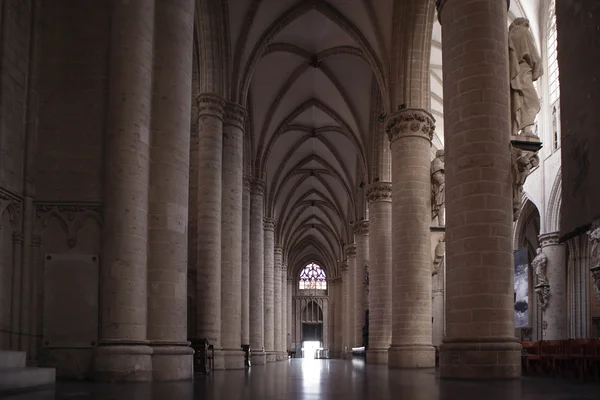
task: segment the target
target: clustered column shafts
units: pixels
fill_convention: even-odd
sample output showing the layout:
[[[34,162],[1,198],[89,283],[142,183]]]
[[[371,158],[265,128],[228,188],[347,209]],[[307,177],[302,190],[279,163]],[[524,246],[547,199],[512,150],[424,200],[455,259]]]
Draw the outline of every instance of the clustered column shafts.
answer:
[[[267,362],[271,362],[276,361],[275,348],[275,333],[274,292],[275,287],[274,274],[274,241],[275,220],[268,218],[264,218],[264,339]]]
[[[250,343],[252,351],[252,363],[260,365],[266,363],[264,335],[264,289],[265,285],[264,278],[264,240],[263,215],[263,208],[265,185],[265,181],[254,178],[251,185],[250,232],[250,286],[249,295],[250,299],[249,304],[250,311],[249,315],[250,319]]]
[[[154,380],[190,380],[193,375],[192,351],[187,340],[187,258],[190,148],[191,85],[193,44],[194,0],[155,0],[155,23],[154,63],[150,170],[148,260],[148,322],[147,333],[153,350],[152,367]]]
[[[274,296],[273,294],[274,302],[274,346],[275,356],[277,361],[283,360],[281,347],[282,347],[281,327],[282,315],[282,283],[281,279],[282,257],[282,247],[278,245],[274,247]]]
[[[347,285],[348,295],[348,318],[346,321],[347,340],[346,341],[348,348],[348,356],[351,357],[355,339],[355,309],[357,308],[355,294],[356,262],[356,243],[351,244],[346,246],[346,252],[348,267],[348,276],[347,274],[348,281]]]
[[[292,321],[293,316],[292,307],[293,285],[293,279],[289,277],[287,279],[287,323],[286,340],[286,344],[287,348],[291,349],[291,344],[293,324]]]
[[[431,200],[430,166],[431,142],[435,129],[433,117],[426,110],[406,108],[391,114],[386,120],[386,129],[391,143],[393,184],[392,191],[392,235],[393,239],[392,258],[392,342],[388,355],[388,363],[389,367],[408,368],[429,368],[435,366],[435,350],[432,344],[431,239],[430,235],[431,213]]]
[[[250,257],[250,198],[252,178],[248,175],[243,175],[243,195],[242,218],[242,290],[241,337],[241,343],[244,345],[250,345]]]
[[[147,381],[152,379],[151,349],[147,340],[147,263],[149,156],[152,92],[153,48],[155,5],[153,0],[132,0],[128,2],[115,2],[112,7],[111,28],[110,63],[106,141],[105,149],[107,157],[105,167],[103,246],[99,282],[101,296],[99,334],[99,345],[96,349],[94,360],[94,377],[99,380]]]
[[[283,263],[281,267],[281,284],[282,292],[280,304],[281,306],[280,333],[280,350],[282,354],[282,360],[287,359],[287,351],[288,347],[287,342],[287,328],[288,314],[290,311],[290,307],[288,307],[288,303],[287,299],[290,294],[288,291],[287,264]],[[283,259],[283,253],[282,256]]]
[[[223,348],[224,368],[229,369],[244,369],[244,355],[241,349],[242,313],[242,259],[243,199],[243,150],[245,111],[241,106],[233,103],[228,103],[225,108],[225,117],[223,134],[222,203],[222,214],[221,247],[222,256],[221,271],[221,309],[222,337],[221,344]]]
[[[521,377],[521,347],[514,335],[514,279],[512,241],[512,188],[511,183],[509,71],[508,60],[507,4],[503,1],[491,0],[444,0],[438,4],[438,14],[442,26],[444,78],[446,205],[446,336],[440,348],[441,378],[485,379],[507,379]]]
[[[354,228],[356,248],[356,267],[354,270],[354,293],[355,305],[354,310],[353,347],[359,347],[363,346],[363,327],[365,323],[366,298],[365,281],[366,265],[369,259],[369,221],[360,221],[354,224]]]
[[[349,341],[350,331],[349,318],[350,308],[348,298],[348,296],[350,289],[349,281],[348,264],[345,260],[341,265],[341,280],[342,278],[341,287],[341,312],[340,331],[342,332],[341,339],[341,357],[344,358],[348,356],[348,351],[352,352],[349,348]]]
[[[392,205],[392,184],[388,182],[377,182],[368,186],[366,192],[369,214],[369,230],[368,241],[370,258],[369,263],[369,339],[366,362],[370,364],[388,364],[388,350],[391,342],[392,332]]]

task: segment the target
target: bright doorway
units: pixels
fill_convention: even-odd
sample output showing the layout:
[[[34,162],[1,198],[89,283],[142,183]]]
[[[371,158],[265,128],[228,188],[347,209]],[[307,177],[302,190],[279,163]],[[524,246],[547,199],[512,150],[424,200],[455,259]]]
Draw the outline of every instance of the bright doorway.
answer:
[[[302,357],[306,359],[315,359],[315,355],[316,351],[317,350],[321,348],[321,342],[319,341],[304,341],[302,347]]]

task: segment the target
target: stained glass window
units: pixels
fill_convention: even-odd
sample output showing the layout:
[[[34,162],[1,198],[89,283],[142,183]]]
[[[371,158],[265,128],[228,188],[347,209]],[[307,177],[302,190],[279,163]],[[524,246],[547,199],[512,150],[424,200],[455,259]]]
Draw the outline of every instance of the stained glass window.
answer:
[[[549,88],[549,102],[551,110],[552,125],[552,136],[553,150],[560,148],[560,105],[559,100],[560,96],[559,71],[557,56],[557,34],[555,10],[555,0],[552,0],[549,10],[548,22],[547,39],[548,76]]]
[[[314,289],[325,290],[327,286],[326,277],[325,273],[320,266],[314,263],[310,263],[304,267],[300,274],[299,289]]]

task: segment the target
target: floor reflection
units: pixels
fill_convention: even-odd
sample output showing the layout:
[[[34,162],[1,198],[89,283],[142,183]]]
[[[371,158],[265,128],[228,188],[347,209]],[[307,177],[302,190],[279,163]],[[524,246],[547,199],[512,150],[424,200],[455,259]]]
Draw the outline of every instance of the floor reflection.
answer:
[[[253,366],[250,370],[218,371],[206,377],[199,377],[193,382],[138,384],[107,384],[88,382],[59,382],[54,389],[33,393],[1,397],[7,400],[60,400],[64,399],[123,400],[182,400],[205,399],[242,400],[252,399],[261,400],[274,400],[295,399],[302,400],[331,399],[356,400],[360,399],[443,400],[503,400],[512,399],[535,400],[563,400],[568,399],[587,400],[598,399],[598,385],[579,385],[572,382],[551,380],[542,378],[525,378],[519,381],[503,382],[440,381],[435,370],[408,371],[404,370],[390,370],[385,366],[365,364],[363,359],[357,358],[351,361],[314,359],[310,360],[296,359],[259,366]]]

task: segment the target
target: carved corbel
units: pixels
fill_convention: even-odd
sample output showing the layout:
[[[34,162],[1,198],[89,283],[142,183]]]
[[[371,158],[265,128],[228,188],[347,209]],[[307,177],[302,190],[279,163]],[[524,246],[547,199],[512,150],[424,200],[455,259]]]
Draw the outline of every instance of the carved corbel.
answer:
[[[510,149],[511,151],[512,176],[513,192],[512,190],[513,198],[513,221],[517,220],[519,216],[519,212],[523,193],[523,186],[532,169],[539,165],[539,157],[537,151],[527,151],[511,145]]]

